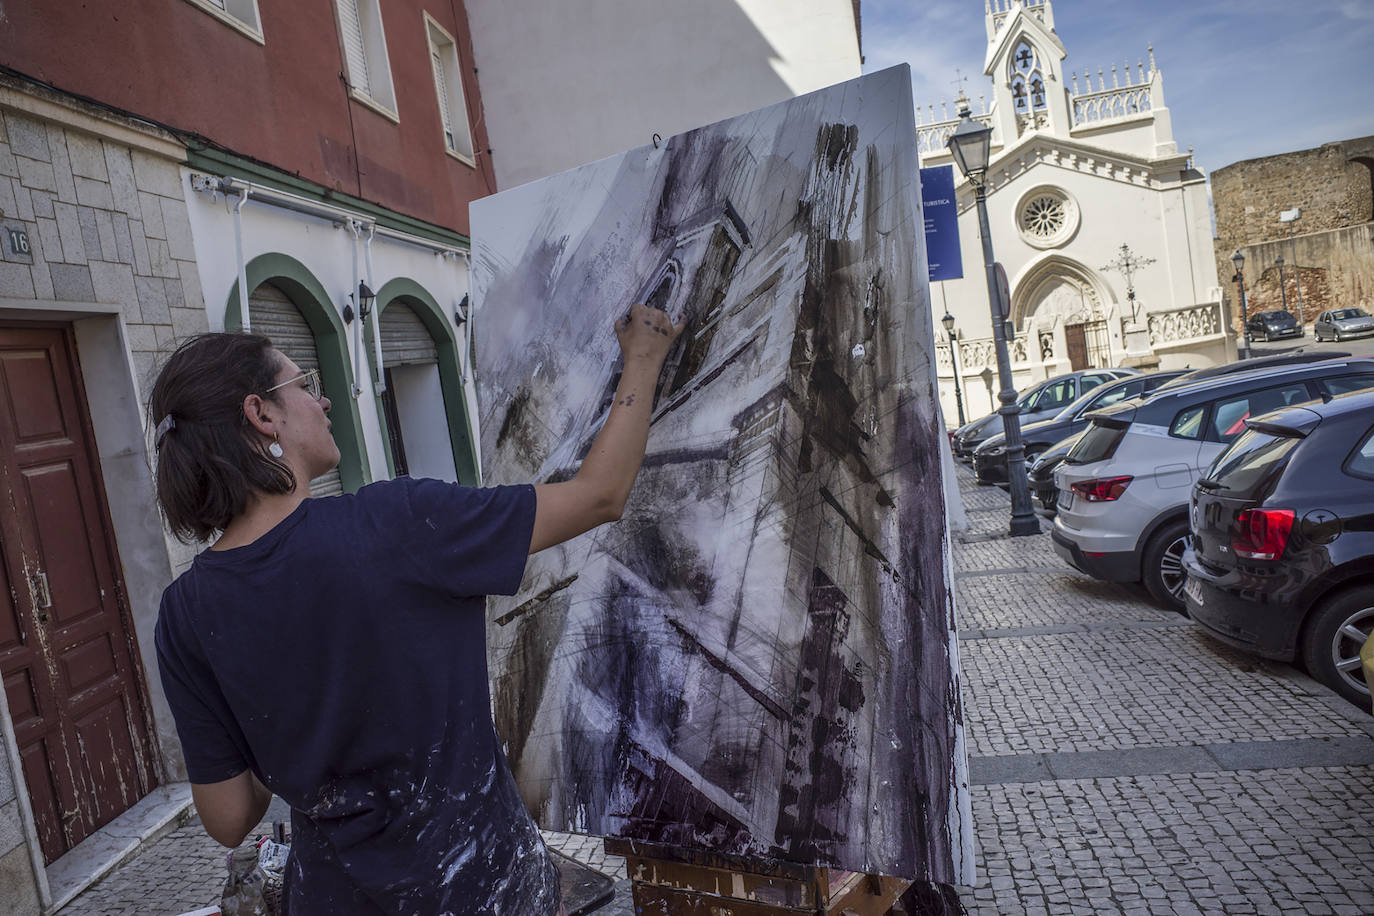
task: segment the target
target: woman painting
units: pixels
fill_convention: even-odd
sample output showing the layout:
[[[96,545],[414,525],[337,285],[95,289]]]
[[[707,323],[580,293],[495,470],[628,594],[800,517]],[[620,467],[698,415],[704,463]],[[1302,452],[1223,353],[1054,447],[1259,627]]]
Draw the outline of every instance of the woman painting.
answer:
[[[209,835],[225,846],[238,846],[263,816],[274,793],[291,805],[293,841],[285,880],[291,916],[362,914],[552,914],[558,911],[557,873],[515,786],[491,721],[484,642],[483,595],[516,593],[527,556],[619,517],[643,458],[654,388],[665,355],[680,332],[663,312],[637,305],[615,325],[625,364],[611,413],[575,478],[556,484],[475,489],[432,480],[401,478],[328,499],[310,499],[308,482],[336,466],[340,454],[330,434],[329,407],[315,372],[304,372],[262,336],[211,333],[187,341],[166,361],[149,401],[157,429],[157,496],[170,529],[184,540],[214,541],[164,593],[155,635],[164,691],[175,719],[197,810]]]

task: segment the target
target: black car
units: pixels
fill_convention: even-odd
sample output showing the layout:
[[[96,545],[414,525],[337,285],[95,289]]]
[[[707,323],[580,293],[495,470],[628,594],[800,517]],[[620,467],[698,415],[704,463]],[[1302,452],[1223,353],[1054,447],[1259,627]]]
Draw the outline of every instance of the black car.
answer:
[[[1052,417],[1086,391],[1123,376],[1139,374],[1135,369],[1117,369],[1081,370],[1047,379],[1021,392],[1016,402],[1020,413],[1021,423],[1025,424]],[[1003,426],[1000,414],[995,412],[959,428],[951,437],[951,447],[956,458],[969,459],[977,446],[990,437],[1002,434]]]
[[[1168,381],[1183,374],[1180,370],[1128,377],[1094,387],[1052,417],[1024,425],[1021,430],[1025,449],[1025,465],[1029,469],[1041,454],[1067,437],[1077,434],[1088,426],[1086,414],[1090,411],[1151,392]],[[1005,435],[999,432],[985,440],[973,451],[973,468],[978,482],[1001,484],[1008,481]]]
[[[1193,544],[1184,554],[1186,604],[1193,619],[1221,641],[1271,659],[1301,662],[1311,675],[1367,709],[1371,692],[1362,675],[1358,652],[1374,626],[1374,391],[1365,390],[1275,411],[1247,421],[1248,430],[1220,455],[1194,487],[1191,509]]]
[[[1030,466],[1028,472],[1029,485],[1033,501],[1039,505],[1035,507],[1037,513],[1046,518],[1053,518],[1057,511],[1058,491],[1055,481],[1054,472],[1082,436],[1086,429],[1073,434],[1042,452]]]
[[[1161,391],[1184,386],[1193,382],[1244,371],[1322,361],[1329,359],[1346,358],[1351,356],[1351,352],[1338,352],[1301,348],[1292,351],[1261,357],[1254,357],[1186,372],[1161,386]]]
[[[969,422],[955,430],[951,435],[951,445],[954,456],[961,459],[971,459],[973,451],[979,444],[1002,429],[1001,414],[994,412]],[[1046,383],[1041,382],[1024,390],[1019,395],[1017,401],[1018,408],[1023,412],[1044,387]]]
[[[1266,341],[1304,336],[1304,329],[1295,316],[1285,310],[1273,310],[1259,312],[1250,317],[1246,325],[1251,340],[1260,339]]]

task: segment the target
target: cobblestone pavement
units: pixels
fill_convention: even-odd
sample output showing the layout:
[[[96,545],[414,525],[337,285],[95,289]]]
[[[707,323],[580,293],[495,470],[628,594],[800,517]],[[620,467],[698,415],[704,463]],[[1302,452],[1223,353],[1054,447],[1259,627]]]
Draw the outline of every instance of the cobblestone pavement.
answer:
[[[1221,647],[1176,614],[1156,610],[1141,588],[1096,582],[1069,569],[1053,552],[1048,536],[1005,538],[1009,500],[999,489],[977,487],[962,466],[958,473],[971,527],[955,537],[955,575],[978,853],[978,885],[960,891],[970,916],[1261,914],[1296,913],[1371,916],[1374,906],[1374,720],[1298,672]],[[147,847],[61,911],[64,916],[169,916],[215,903],[223,882],[225,854],[192,819]],[[623,859],[605,854],[599,838],[547,833],[549,846],[617,879],[617,899],[597,916],[632,915]]]
[[[969,732],[979,884],[960,893],[971,916],[1087,914],[1374,914],[1374,719],[1294,670],[1234,652],[1201,634],[1183,616],[1154,609],[1142,588],[1097,582],[1070,570],[1053,552],[1048,535],[1008,539],[1009,500],[998,488],[979,488],[961,465],[958,473],[971,527],[955,537],[956,593]]]

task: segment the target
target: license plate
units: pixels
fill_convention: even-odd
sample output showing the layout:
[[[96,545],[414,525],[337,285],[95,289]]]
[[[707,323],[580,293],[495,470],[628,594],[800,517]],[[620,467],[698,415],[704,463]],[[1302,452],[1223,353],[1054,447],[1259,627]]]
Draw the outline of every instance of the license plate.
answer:
[[[1074,500],[1073,490],[1061,490],[1058,500],[1058,505],[1060,509],[1067,510],[1072,507]]]
[[[1205,604],[1201,586],[1196,580],[1189,578],[1185,582],[1184,590],[1186,595],[1193,600],[1199,607]]]

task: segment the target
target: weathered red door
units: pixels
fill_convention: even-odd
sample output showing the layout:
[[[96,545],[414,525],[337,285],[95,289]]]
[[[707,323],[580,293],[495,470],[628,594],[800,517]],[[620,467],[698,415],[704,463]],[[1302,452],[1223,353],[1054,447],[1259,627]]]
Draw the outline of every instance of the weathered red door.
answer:
[[[52,861],[144,796],[156,785],[143,699],[141,665],[132,633],[91,434],[69,329],[58,327],[0,327],[0,572],[8,599],[0,614],[0,668],[45,860]]]

